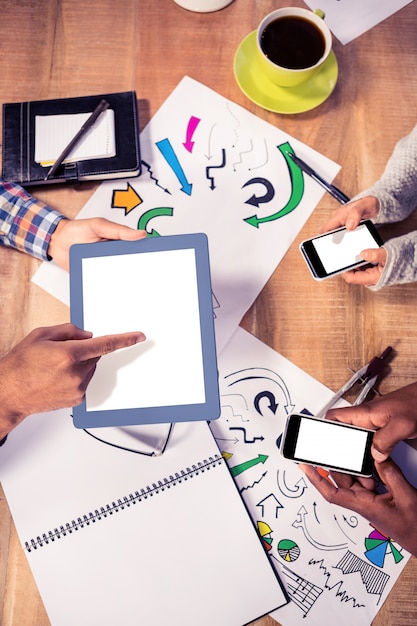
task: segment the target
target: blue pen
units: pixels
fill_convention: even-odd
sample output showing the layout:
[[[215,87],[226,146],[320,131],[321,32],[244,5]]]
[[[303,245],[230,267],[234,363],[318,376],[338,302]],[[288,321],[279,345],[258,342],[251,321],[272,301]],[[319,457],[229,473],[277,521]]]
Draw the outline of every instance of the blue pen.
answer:
[[[293,153],[287,152],[290,157],[299,168],[313,179],[319,184],[331,195],[340,203],[345,204],[351,200],[341,191],[338,188],[324,180],[321,176],[301,159]]]

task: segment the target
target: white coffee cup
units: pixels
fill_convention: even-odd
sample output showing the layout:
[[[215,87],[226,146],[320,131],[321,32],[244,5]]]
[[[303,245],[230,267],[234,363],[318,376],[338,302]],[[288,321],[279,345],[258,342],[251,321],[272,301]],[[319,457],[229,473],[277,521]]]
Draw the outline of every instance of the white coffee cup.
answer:
[[[173,0],[181,7],[190,11],[199,12],[213,12],[222,9],[230,4],[234,0]]]
[[[324,13],[318,9],[315,13],[307,9],[292,7],[288,7],[275,10],[266,16],[261,22],[257,30],[257,53],[260,70],[276,85],[287,87],[299,85],[309,79],[320,69],[327,59],[332,49],[332,35],[324,20]],[[297,63],[292,63],[292,59],[305,62],[304,66],[296,67]],[[306,42],[311,40],[311,46],[307,47]],[[303,31],[302,36],[299,30]],[[298,37],[294,35],[298,32]]]

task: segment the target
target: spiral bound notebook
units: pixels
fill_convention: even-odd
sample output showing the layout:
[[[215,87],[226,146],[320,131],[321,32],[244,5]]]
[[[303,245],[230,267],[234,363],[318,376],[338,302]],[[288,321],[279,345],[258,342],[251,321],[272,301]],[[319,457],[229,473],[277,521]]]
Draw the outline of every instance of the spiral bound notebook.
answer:
[[[162,624],[242,626],[286,604],[286,596],[206,422],[183,422],[175,424],[165,451],[161,456],[148,457],[121,449],[122,436],[137,453],[141,447],[141,427],[109,428],[103,442],[73,427],[69,410],[30,417],[10,434],[0,456],[0,476],[23,549],[32,570],[52,626],[71,626],[88,623],[92,626],[136,625],[158,626]]]

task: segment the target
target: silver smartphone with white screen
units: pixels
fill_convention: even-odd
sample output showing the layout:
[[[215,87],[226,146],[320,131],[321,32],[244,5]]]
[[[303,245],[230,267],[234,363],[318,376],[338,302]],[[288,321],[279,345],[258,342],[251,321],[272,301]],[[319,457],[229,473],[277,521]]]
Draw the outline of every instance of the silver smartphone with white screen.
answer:
[[[300,463],[305,463],[344,473],[368,477],[372,476],[374,464],[371,454],[371,447],[374,431],[338,422],[301,414],[291,414],[287,420],[281,445],[281,453],[285,458]]]
[[[381,247],[383,243],[373,223],[369,220],[359,223],[357,228],[350,232],[343,227],[304,241],[300,245],[300,250],[315,280],[322,280],[349,270],[355,269],[370,264],[361,258],[360,254],[364,249]]]

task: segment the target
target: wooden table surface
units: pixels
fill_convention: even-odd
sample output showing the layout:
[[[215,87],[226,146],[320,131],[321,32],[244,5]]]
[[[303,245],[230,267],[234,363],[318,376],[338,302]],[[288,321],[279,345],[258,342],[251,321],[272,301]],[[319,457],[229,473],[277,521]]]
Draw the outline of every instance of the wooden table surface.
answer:
[[[333,95],[317,109],[298,115],[279,115],[263,110],[248,100],[237,86],[233,74],[233,56],[241,40],[258,25],[264,15],[284,5],[305,6],[300,0],[236,0],[222,11],[205,15],[186,11],[170,0],[91,0],[87,3],[59,0],[0,0],[0,102],[76,96],[135,89],[138,93],[141,127],[145,125],[185,74],[196,79],[343,165],[335,183],[350,196],[377,180],[397,140],[409,132],[416,123],[417,75],[416,2],[412,3],[345,47],[334,39],[334,49],[339,65],[339,80]],[[242,326],[329,387],[336,389],[347,379],[349,368],[356,369],[391,344],[396,352],[389,375],[379,387],[382,394],[417,380],[417,290],[415,284],[388,288],[376,293],[364,288],[349,286],[338,278],[318,284],[311,279],[297,249],[300,239],[313,235],[338,204],[326,194],[243,321]],[[34,327],[68,321],[68,309],[29,281],[39,263],[27,256],[0,246],[0,355],[5,353]],[[0,490],[0,623],[4,626],[49,626],[49,621],[18,540],[4,495]],[[417,622],[417,563],[412,557],[374,622],[375,626],[414,626]],[[38,197],[73,218],[98,186],[86,183],[77,189],[55,186],[31,190]],[[417,227],[417,217],[384,231],[388,237]],[[257,626],[273,626],[276,622],[268,616],[256,622]]]

